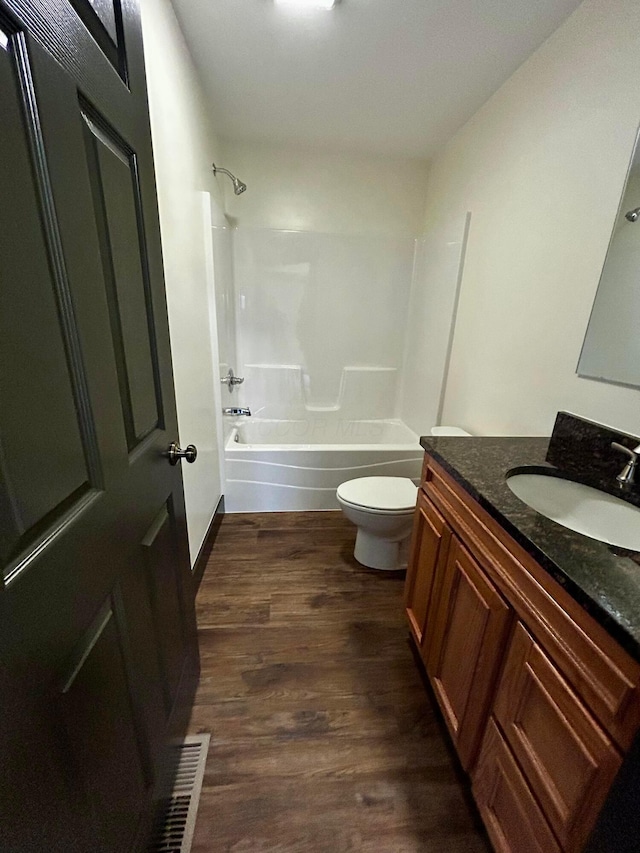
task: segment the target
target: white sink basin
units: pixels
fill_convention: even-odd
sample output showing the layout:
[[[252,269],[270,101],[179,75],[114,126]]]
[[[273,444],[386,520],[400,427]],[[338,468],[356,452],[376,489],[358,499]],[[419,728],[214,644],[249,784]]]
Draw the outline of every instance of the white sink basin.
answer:
[[[616,497],[585,485],[568,480],[536,473],[515,473],[507,477],[507,484],[513,493],[526,504],[544,516],[572,530],[606,543],[627,549],[640,551],[640,509]]]

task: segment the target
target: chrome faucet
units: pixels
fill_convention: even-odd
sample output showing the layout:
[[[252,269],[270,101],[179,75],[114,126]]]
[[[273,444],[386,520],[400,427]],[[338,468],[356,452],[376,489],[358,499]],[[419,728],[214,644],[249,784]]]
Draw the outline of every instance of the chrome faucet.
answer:
[[[632,450],[616,442],[612,442],[611,447],[616,450],[628,455],[629,460],[625,465],[621,472],[617,475],[616,479],[621,486],[630,486],[635,484],[635,478],[636,470],[640,456],[640,444]]]
[[[240,416],[251,416],[251,410],[247,407],[226,407],[222,409],[223,415]]]

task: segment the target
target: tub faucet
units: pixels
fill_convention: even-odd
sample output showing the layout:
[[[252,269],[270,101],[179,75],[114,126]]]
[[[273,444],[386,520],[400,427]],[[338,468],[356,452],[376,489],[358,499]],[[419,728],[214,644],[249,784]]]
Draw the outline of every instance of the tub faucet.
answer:
[[[240,416],[251,416],[251,410],[247,407],[226,407],[222,409],[223,415]]]
[[[621,472],[617,475],[616,479],[621,486],[630,486],[635,484],[635,478],[636,470],[640,456],[640,444],[632,450],[616,442],[612,442],[611,447],[616,450],[622,452],[628,456],[628,460]]]

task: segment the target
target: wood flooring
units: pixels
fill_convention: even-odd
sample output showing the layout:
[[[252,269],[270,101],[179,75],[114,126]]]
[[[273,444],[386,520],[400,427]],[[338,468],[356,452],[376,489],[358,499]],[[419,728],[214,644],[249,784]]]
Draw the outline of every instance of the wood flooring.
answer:
[[[360,566],[352,556],[356,530],[339,512],[226,515],[202,580],[197,600],[202,675],[190,726],[191,733],[212,733],[192,853],[489,853],[490,848],[474,812],[410,648],[402,607],[403,578],[396,573],[379,573]]]

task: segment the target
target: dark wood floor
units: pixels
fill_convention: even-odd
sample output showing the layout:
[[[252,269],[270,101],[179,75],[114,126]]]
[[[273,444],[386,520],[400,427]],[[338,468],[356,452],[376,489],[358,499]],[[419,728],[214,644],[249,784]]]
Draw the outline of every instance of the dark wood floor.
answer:
[[[203,674],[191,722],[191,732],[209,731],[212,736],[192,853],[423,853],[487,853],[490,849],[469,805],[409,646],[402,611],[402,577],[365,570],[351,556],[356,529],[338,513],[282,513],[225,516],[196,600]]]

